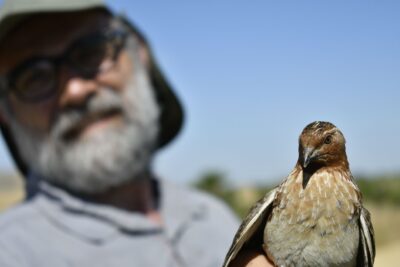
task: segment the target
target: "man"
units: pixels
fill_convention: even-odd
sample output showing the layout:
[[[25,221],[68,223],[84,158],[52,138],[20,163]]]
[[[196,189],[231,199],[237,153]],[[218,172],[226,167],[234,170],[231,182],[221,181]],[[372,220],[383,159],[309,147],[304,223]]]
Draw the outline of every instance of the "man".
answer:
[[[73,0],[5,0],[0,15],[0,123],[2,132],[13,158],[26,179],[27,201],[5,212],[0,218],[0,266],[213,266],[220,266],[238,225],[235,217],[225,206],[215,199],[193,190],[178,187],[155,177],[152,171],[152,159],[157,150],[169,143],[181,129],[183,115],[180,104],[155,62],[144,38],[126,19],[116,17],[100,0],[83,1]]]

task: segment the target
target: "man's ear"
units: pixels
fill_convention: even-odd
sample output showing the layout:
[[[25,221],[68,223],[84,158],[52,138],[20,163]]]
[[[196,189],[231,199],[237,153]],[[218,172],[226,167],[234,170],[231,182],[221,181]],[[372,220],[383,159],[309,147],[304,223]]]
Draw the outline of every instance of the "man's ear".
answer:
[[[149,69],[150,67],[150,56],[149,51],[147,46],[141,42],[140,43],[139,52],[139,56],[142,63],[145,65],[146,69]]]

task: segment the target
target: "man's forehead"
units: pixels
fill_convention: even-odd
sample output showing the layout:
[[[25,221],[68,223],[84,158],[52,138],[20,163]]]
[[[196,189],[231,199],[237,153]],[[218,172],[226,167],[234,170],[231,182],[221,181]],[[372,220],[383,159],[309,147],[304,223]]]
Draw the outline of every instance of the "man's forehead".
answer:
[[[2,58],[2,63],[0,63],[0,73],[13,67],[28,58],[35,56],[55,55],[61,53],[71,42],[84,35],[106,27],[110,21],[110,14],[103,10],[99,9],[77,12],[55,13],[47,13],[34,15],[28,18],[15,28],[0,44],[0,58]]]

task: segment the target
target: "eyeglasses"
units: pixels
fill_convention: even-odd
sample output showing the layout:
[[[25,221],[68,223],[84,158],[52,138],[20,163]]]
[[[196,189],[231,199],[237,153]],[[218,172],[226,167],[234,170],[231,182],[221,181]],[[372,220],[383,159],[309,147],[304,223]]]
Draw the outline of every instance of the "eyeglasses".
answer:
[[[113,31],[90,34],[76,41],[60,56],[50,58],[40,57],[32,58],[22,63],[14,69],[6,74],[0,77],[0,95],[3,96],[11,90],[23,101],[28,102],[38,102],[55,95],[58,83],[59,66],[66,65],[81,77],[89,79],[94,77],[98,74],[111,69],[114,65],[117,58],[124,46],[128,35],[125,31],[119,30]]]

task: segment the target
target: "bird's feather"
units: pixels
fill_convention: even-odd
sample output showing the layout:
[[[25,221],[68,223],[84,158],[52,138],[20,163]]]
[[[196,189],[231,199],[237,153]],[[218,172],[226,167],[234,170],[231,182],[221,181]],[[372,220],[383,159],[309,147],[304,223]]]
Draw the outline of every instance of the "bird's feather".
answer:
[[[239,228],[234,238],[231,246],[227,254],[224,262],[223,267],[228,267],[230,263],[234,260],[238,253],[246,244],[250,242],[250,239],[255,236],[255,233],[262,228],[262,232],[264,228],[263,221],[268,218],[271,211],[273,202],[276,197],[277,191],[277,187],[268,193],[252,207],[249,213]]]
[[[357,262],[357,266],[361,267],[372,267],[373,265],[375,254],[375,249],[374,232],[368,210],[362,207],[360,217],[360,242],[359,253]]]

